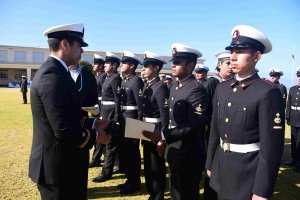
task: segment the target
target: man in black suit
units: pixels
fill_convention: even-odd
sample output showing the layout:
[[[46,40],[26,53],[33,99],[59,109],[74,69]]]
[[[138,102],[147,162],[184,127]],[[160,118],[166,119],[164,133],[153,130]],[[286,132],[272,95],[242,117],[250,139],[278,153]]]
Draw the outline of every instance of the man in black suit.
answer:
[[[94,54],[94,58],[93,71],[95,74],[96,81],[97,83],[97,87],[98,101],[100,112],[101,110],[102,90],[102,86],[106,77],[106,74],[104,70],[105,58],[97,54]],[[90,169],[91,168],[95,167],[99,167],[101,163],[101,156],[103,152],[104,150],[105,152],[105,144],[103,144],[95,143],[94,148],[92,159],[89,164]]]
[[[50,55],[46,62],[40,67],[33,80],[31,91],[31,106],[33,118],[33,137],[32,146],[29,163],[29,177],[36,183],[41,195],[42,199],[60,199],[58,200],[72,199],[85,200],[87,197],[87,178],[86,174],[88,163],[82,163],[84,154],[87,158],[85,162],[88,160],[88,150],[94,143],[96,139],[100,142],[106,142],[108,136],[103,129],[109,122],[82,117],[80,105],[80,98],[76,85],[69,72],[68,67],[70,65],[78,63],[83,52],[82,48],[88,45],[83,41],[84,29],[83,24],[68,24],[54,27],[46,30],[43,34],[48,37],[48,42],[50,50]]]
[[[230,79],[219,84],[216,89],[214,97],[213,112],[206,165],[207,173],[210,177],[210,185],[218,194],[219,200],[251,200],[261,200],[269,198],[272,195],[276,180],[283,151],[285,120],[284,105],[281,93],[278,88],[267,81],[261,79],[255,71],[255,67],[262,55],[271,51],[272,46],[268,38],[260,31],[252,27],[245,25],[240,25],[232,28],[232,39],[230,45],[225,49],[231,51],[230,65],[235,74],[234,78]]]
[[[169,90],[166,84],[162,82],[158,76],[159,71],[161,70],[163,66],[166,62],[164,58],[154,53],[149,51],[144,52],[143,74],[147,81],[144,85],[142,102],[143,104],[143,121],[155,124],[155,126],[161,130],[167,129],[169,121],[168,110],[168,104]],[[164,155],[165,148],[166,144],[163,142],[154,142],[150,141],[142,140],[144,159],[144,168],[145,180],[150,200],[164,200],[164,193],[166,185],[166,169]]]
[[[169,164],[171,176],[171,199],[182,200],[200,200],[199,188],[201,176],[204,169],[206,153],[204,137],[206,118],[206,112],[207,98],[205,88],[197,81],[192,73],[195,67],[197,60],[197,58],[202,56],[201,52],[187,45],[176,43],[172,45],[173,53],[171,61],[173,61],[172,68],[172,76],[179,79],[171,86],[170,95],[168,103],[169,107],[169,128],[161,131],[157,128],[153,133],[146,131],[143,132],[144,136],[152,140],[157,142],[161,140],[165,140],[167,144],[165,155],[166,160]]]
[[[124,51],[121,62],[121,71],[125,76],[123,79],[119,93],[121,101],[121,113],[119,119],[122,137],[125,133],[125,129],[126,117],[142,120],[142,105],[141,101],[143,86],[144,84],[141,78],[136,75],[135,71],[138,65],[143,63],[136,55],[129,51]],[[129,194],[138,191],[140,188],[141,179],[140,181],[141,164],[141,160],[139,146],[139,140],[130,138],[122,138],[122,140],[120,143],[120,148],[119,153],[121,166],[124,168],[124,172],[127,179],[125,183],[117,186],[121,194]]]
[[[22,78],[21,87],[20,85],[23,99],[23,104],[27,104],[27,90],[28,92],[27,87],[27,77],[23,75],[22,74]]]
[[[287,124],[291,126],[291,161],[284,163],[288,166],[291,167],[295,167],[295,171],[300,174],[300,68],[299,66],[296,73],[298,81],[298,84],[290,88],[287,101],[286,116]]]

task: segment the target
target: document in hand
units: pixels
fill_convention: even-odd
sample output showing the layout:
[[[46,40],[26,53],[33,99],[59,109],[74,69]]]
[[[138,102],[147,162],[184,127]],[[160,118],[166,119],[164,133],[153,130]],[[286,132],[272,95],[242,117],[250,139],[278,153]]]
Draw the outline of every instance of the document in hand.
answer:
[[[155,126],[155,124],[149,123],[134,119],[130,118],[126,118],[125,136],[125,137],[130,138],[142,139],[145,140],[150,141],[149,139],[143,136],[142,131],[144,130],[152,132],[154,132]]]
[[[81,107],[81,109],[88,112],[92,112],[96,110],[97,108],[93,106],[94,107]]]

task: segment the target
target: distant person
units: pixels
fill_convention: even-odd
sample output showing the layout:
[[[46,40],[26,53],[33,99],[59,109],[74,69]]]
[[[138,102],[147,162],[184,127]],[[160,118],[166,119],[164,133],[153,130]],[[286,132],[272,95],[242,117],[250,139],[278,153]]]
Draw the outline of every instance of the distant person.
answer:
[[[296,74],[297,76],[298,84],[290,88],[287,100],[286,116],[287,124],[291,126],[291,161],[286,162],[285,165],[290,167],[294,167],[296,172],[300,174],[300,66],[297,70]]]
[[[172,76],[168,75],[166,75],[165,81],[164,81],[170,91],[170,89],[173,83],[173,79]]]
[[[209,68],[208,67],[203,65],[204,64],[197,64],[194,70],[195,74],[195,76],[196,80],[200,83],[205,83],[203,82],[207,81],[207,74],[209,70]]]
[[[93,71],[95,75],[97,85],[97,89],[98,103],[100,111],[101,111],[102,104],[101,106],[102,97],[102,86],[104,81],[106,77],[106,74],[104,70],[105,58],[97,54],[94,54],[93,62]],[[98,167],[100,167],[101,163],[101,157],[103,153],[105,150],[105,144],[103,144],[95,143],[92,158],[89,164],[89,168]]]
[[[27,91],[28,93],[27,86],[27,77],[23,75],[22,76],[22,80],[20,85],[23,99],[23,104],[27,104]]]
[[[286,85],[281,84],[279,81],[280,77],[283,76],[283,72],[277,68],[272,68],[269,70],[270,80],[270,81],[276,85],[279,89],[281,91],[282,97],[284,101],[284,105],[286,105],[287,91],[286,87],[284,86]]]
[[[232,39],[230,45],[224,49],[231,51],[230,66],[235,74],[234,78],[230,79],[219,84],[216,89],[214,96],[213,110],[206,165],[207,173],[210,177],[210,185],[218,194],[220,200],[230,199],[243,200],[265,200],[272,196],[282,156],[283,150],[285,123],[284,103],[279,89],[268,82],[260,78],[255,71],[255,66],[261,58],[263,54],[269,53],[272,49],[271,41],[260,31],[252,27],[245,25],[240,25],[232,28]]]
[[[100,121],[92,118],[82,117],[78,89],[70,74],[67,66],[76,65],[79,61],[83,52],[82,47],[89,45],[83,41],[84,32],[84,28],[82,24],[69,24],[54,27],[47,29],[43,34],[48,37],[48,43],[50,50],[50,56],[37,72],[33,80],[31,90],[31,105],[33,120],[33,138],[29,164],[29,177],[36,183],[41,196],[42,200],[55,199],[64,200],[69,199],[86,200],[87,196],[87,178],[88,154],[86,153],[92,146],[96,139],[100,142],[105,143],[110,137],[105,133],[104,128],[108,125],[109,121]],[[86,156],[85,161],[82,160]]]
[[[164,82],[166,77],[166,75],[164,74],[159,74],[160,81]]]

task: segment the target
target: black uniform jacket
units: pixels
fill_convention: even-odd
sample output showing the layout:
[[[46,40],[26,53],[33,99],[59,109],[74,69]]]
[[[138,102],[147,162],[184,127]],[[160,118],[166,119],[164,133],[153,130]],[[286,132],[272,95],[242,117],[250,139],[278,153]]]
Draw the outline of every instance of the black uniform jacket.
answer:
[[[286,104],[287,94],[287,90],[285,86],[286,85],[284,85],[280,83],[279,82],[278,80],[276,83],[275,81],[275,84],[279,89],[282,95],[282,97],[284,100],[285,106]]]
[[[102,86],[104,82],[106,77],[106,73],[104,72],[101,73],[95,76],[97,84],[97,89],[98,97],[101,97],[102,95]]]
[[[143,91],[143,96],[142,100],[143,106],[143,117],[152,118],[160,118],[162,123],[158,123],[161,125],[161,130],[168,128],[169,118],[168,102],[169,94],[169,90],[167,86],[161,81],[160,81],[159,77],[156,77],[155,79],[149,82],[145,83]]]
[[[67,182],[75,184],[81,178],[80,174],[82,170],[80,164],[81,158],[78,158],[82,151],[86,151],[86,149],[91,147],[95,141],[96,136],[94,131],[90,129],[94,120],[86,118],[81,118],[80,113],[81,110],[79,100],[79,96],[74,82],[69,73],[59,61],[50,56],[45,63],[40,68],[37,72],[33,80],[31,90],[31,105],[33,120],[33,138],[29,164],[29,175],[32,180],[37,183],[42,179],[47,184],[51,184],[55,185]],[[88,129],[82,128],[87,127]]]
[[[207,117],[206,112],[207,98],[205,88],[199,83],[195,79],[193,75],[192,75],[183,80],[175,82],[171,87],[169,101],[169,124],[170,128],[163,131],[164,136],[168,145],[164,156],[172,168],[182,169],[186,166],[204,165],[206,157],[206,153],[204,141],[205,122]]]
[[[28,84],[27,80],[22,80],[20,90],[22,92],[27,92],[27,82]]]
[[[220,82],[217,78],[211,77],[210,78],[203,82],[202,83],[202,84],[206,90],[207,94],[208,102],[207,108],[208,118],[209,123],[210,123],[213,110],[212,102],[216,87]]]
[[[300,86],[298,85],[291,87],[289,91],[287,102],[286,114],[286,118],[289,122],[290,120],[290,125],[294,127],[300,127],[300,90]]]
[[[79,93],[80,103],[81,106],[84,107],[88,107],[95,106],[97,103],[98,105],[97,85],[95,77],[90,71],[84,68],[82,68],[80,73],[76,81],[76,87]],[[85,111],[81,110],[81,111],[84,116],[88,116],[88,113]]]
[[[124,110],[126,117],[128,117],[141,120],[142,118],[142,105],[141,100],[143,93],[143,91],[142,93],[144,83],[143,83],[142,79],[134,74],[133,74],[126,77],[124,78],[121,85],[120,96],[121,94],[121,106],[136,106],[139,108],[136,110]]]
[[[214,98],[214,104],[207,158],[206,168],[212,171],[210,184],[218,193],[223,198],[235,200],[250,199],[253,193],[263,197],[268,197],[272,195],[283,151],[284,134],[285,126],[284,108],[282,96],[277,87],[263,80],[256,74],[239,82],[234,78],[220,83],[217,87]],[[220,147],[220,137],[224,141],[233,144],[248,144],[260,142],[260,150],[246,153],[226,152]]]
[[[104,82],[102,86],[102,101],[114,101],[115,103],[115,105],[111,105],[105,106],[108,108],[101,108],[104,109],[103,112],[107,112],[112,113],[109,115],[112,115],[113,114],[115,122],[116,121],[118,121],[118,119],[120,112],[120,96],[118,93],[120,90],[122,80],[119,74],[117,73],[115,73],[111,75],[107,75]],[[108,114],[106,113],[105,113],[106,115]]]

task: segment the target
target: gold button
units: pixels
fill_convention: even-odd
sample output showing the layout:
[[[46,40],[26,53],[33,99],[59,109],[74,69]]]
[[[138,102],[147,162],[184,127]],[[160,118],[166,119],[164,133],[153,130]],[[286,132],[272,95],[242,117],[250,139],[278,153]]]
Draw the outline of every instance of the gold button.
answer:
[[[170,107],[169,111],[171,112],[172,110]]]
[[[237,88],[233,88],[233,92],[236,92],[237,90]]]
[[[228,104],[228,107],[231,107],[232,103],[231,105],[231,102],[228,102],[227,106]]]
[[[241,86],[242,88],[246,86],[247,85],[243,84]]]
[[[229,135],[225,134],[225,138],[229,137],[227,136]]]
[[[178,90],[178,87],[176,87],[176,90]]]
[[[225,119],[226,124],[229,120],[228,118],[225,118]]]
[[[245,107],[242,109],[245,111],[247,111],[247,108]]]
[[[182,86],[182,84],[179,84],[180,89]]]
[[[217,105],[219,106],[220,105],[219,101]]]
[[[169,120],[170,123],[173,121]]]
[[[172,100],[174,100],[173,96],[171,99]]]

